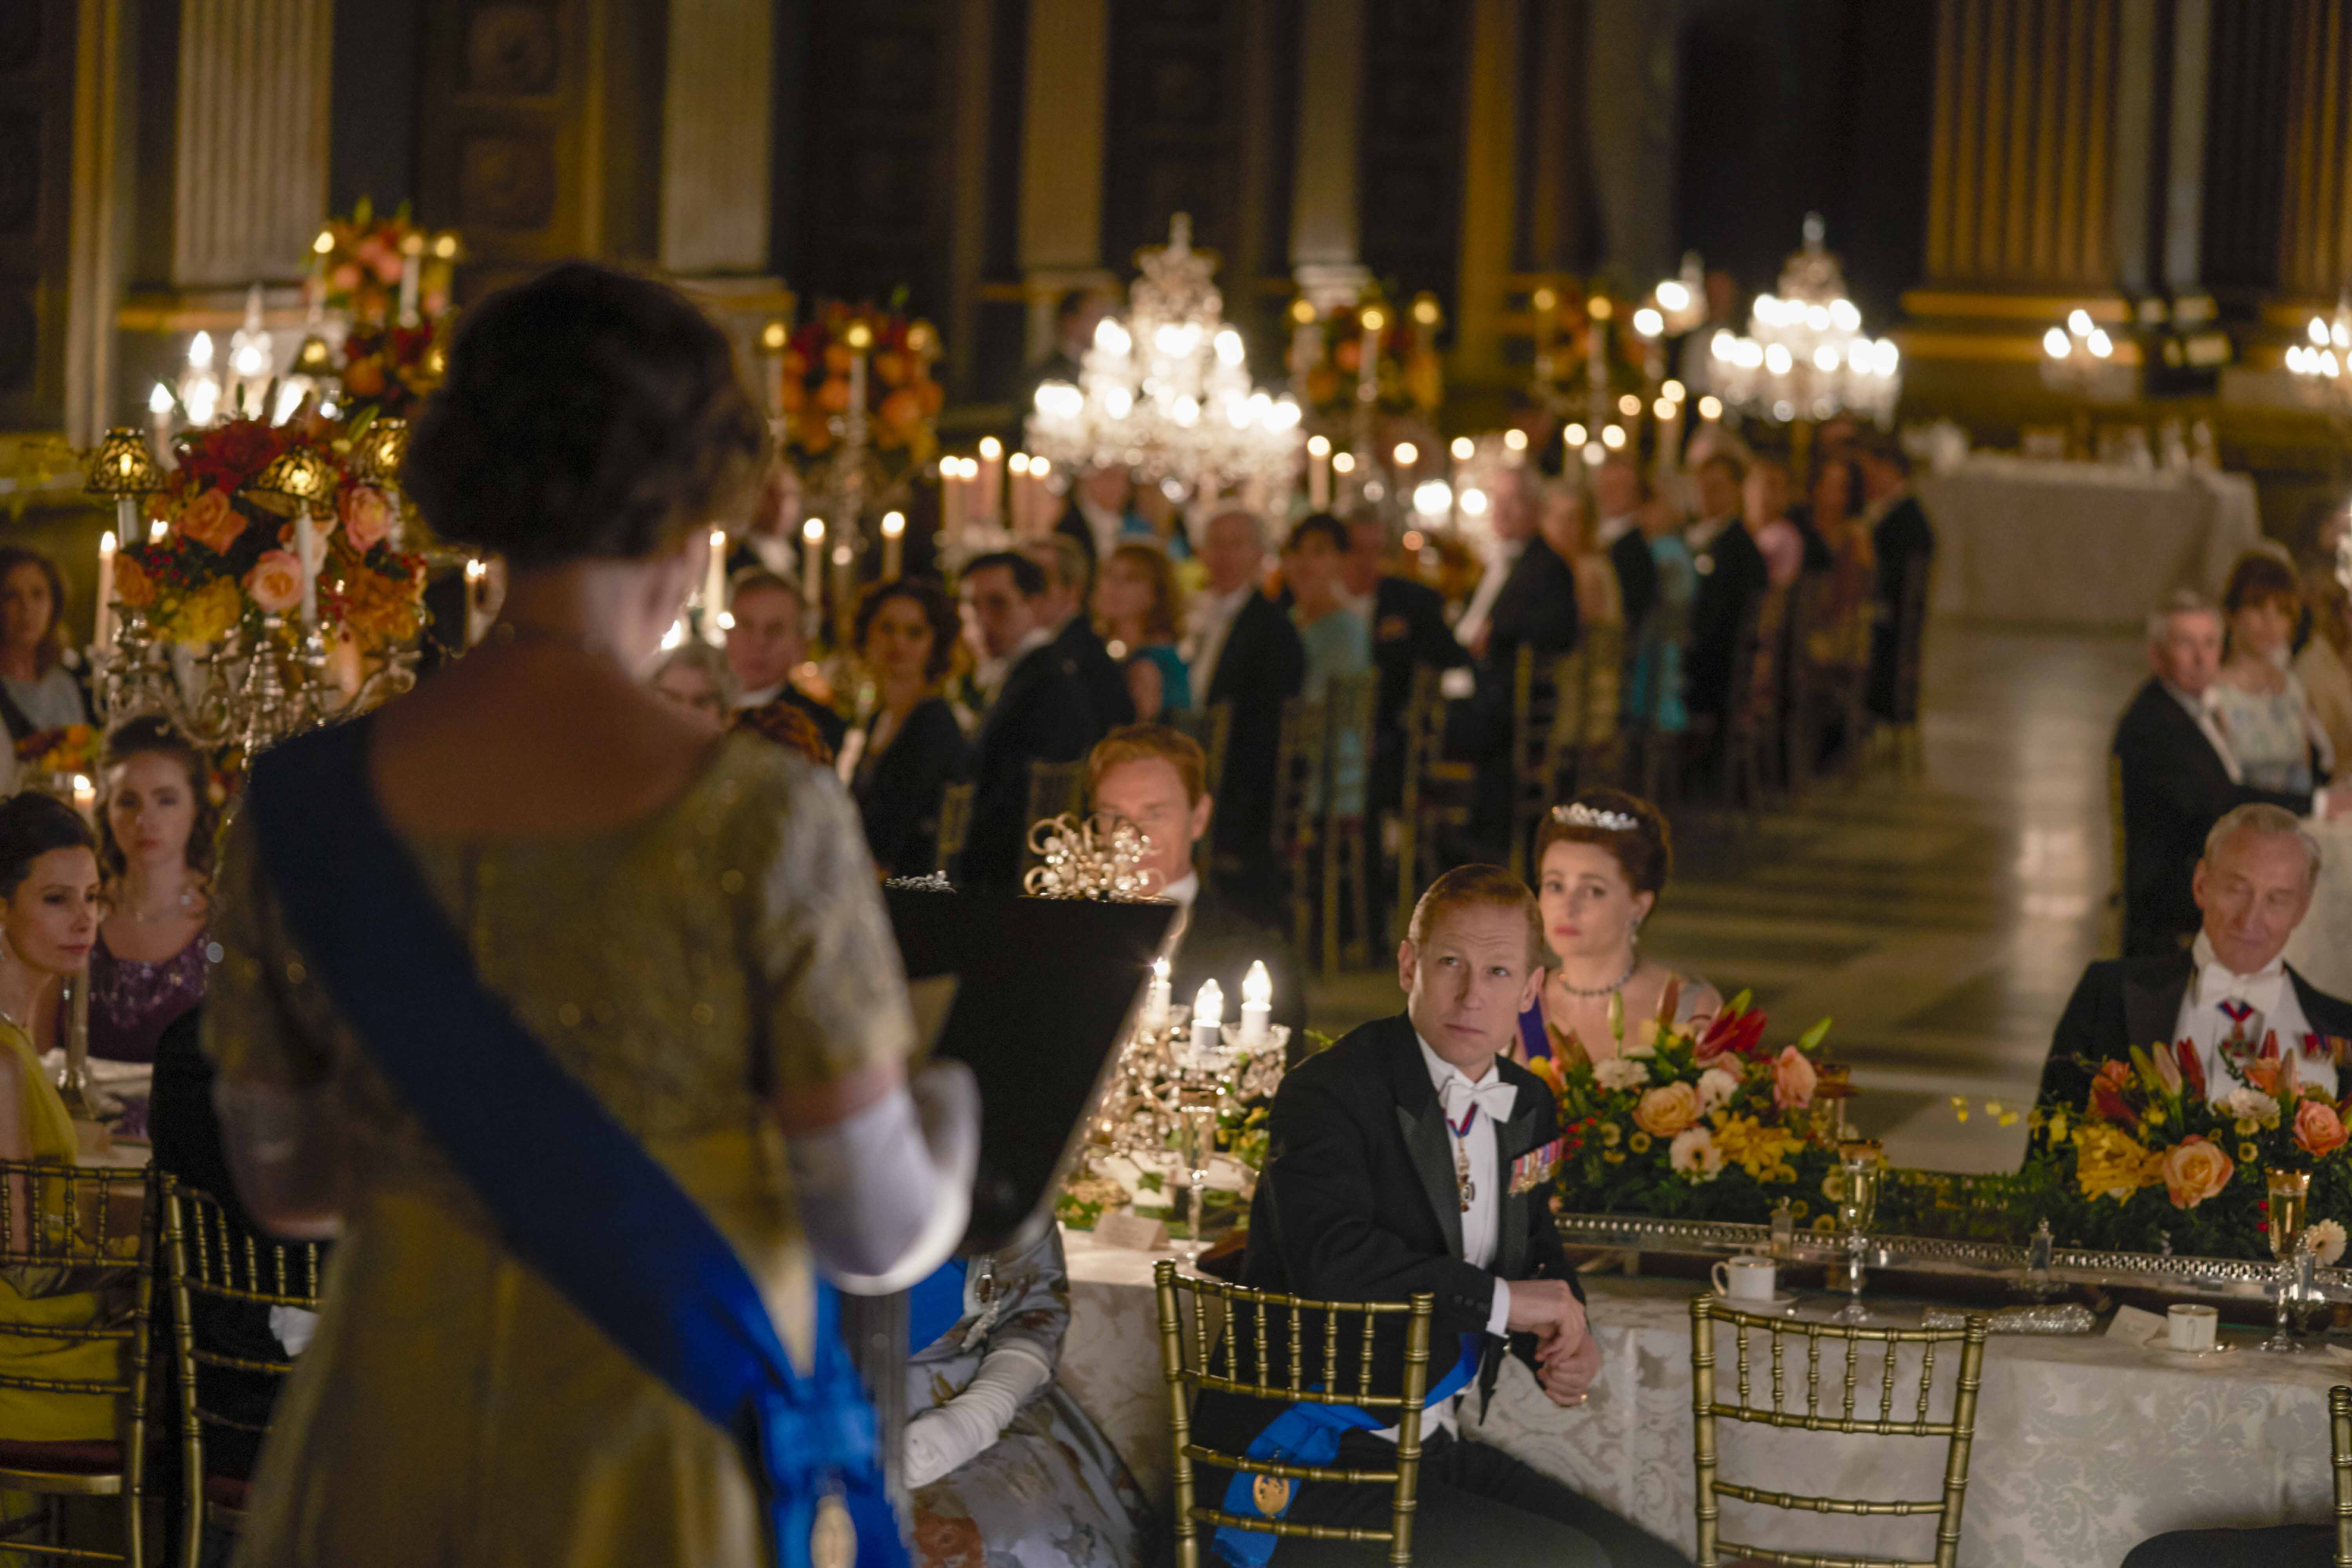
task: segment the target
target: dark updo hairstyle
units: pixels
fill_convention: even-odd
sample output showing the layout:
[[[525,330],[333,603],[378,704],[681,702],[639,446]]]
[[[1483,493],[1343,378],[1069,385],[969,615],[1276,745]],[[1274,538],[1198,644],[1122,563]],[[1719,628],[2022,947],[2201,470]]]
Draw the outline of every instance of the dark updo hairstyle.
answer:
[[[106,773],[135,757],[151,754],[168,758],[183,769],[194,807],[185,853],[185,864],[208,889],[214,868],[222,811],[212,796],[210,765],[202,752],[165,720],[156,715],[140,715],[123,722],[109,735],[100,766],[97,838],[101,874],[111,884],[127,871],[127,857],[113,837],[103,783]]]
[[[2248,607],[2274,603],[2281,605],[2291,619],[2300,606],[2300,584],[2290,564],[2267,550],[2254,549],[2243,553],[2231,567],[2223,596],[2223,612],[2232,616]]]
[[[939,585],[925,578],[901,578],[875,584],[866,590],[856,609],[854,625],[855,645],[863,650],[874,623],[883,606],[895,598],[915,605],[929,626],[933,641],[925,662],[925,679],[935,682],[943,678],[950,667],[961,626],[960,612]]]
[[[1285,545],[1286,551],[1296,552],[1307,539],[1319,536],[1331,544],[1337,553],[1344,556],[1349,553],[1350,543],[1345,524],[1335,515],[1328,511],[1309,513],[1293,527]]]
[[[1539,884],[1543,857],[1552,844],[1562,842],[1590,844],[1604,849],[1617,861],[1635,894],[1661,894],[1671,876],[1673,857],[1670,828],[1664,817],[1651,802],[1611,787],[1583,790],[1570,802],[1556,808],[1545,817],[1537,843],[1535,864]],[[1632,820],[1631,827],[1604,826],[1569,820],[1573,807]]]
[[[643,560],[674,548],[688,531],[743,511],[755,490],[767,454],[767,426],[743,386],[726,337],[679,291],[658,282],[593,264],[573,261],[492,296],[465,314],[449,357],[446,376],[420,416],[401,482],[443,540],[502,557],[523,571],[584,558]]]
[[[55,796],[28,789],[0,801],[0,904],[10,900],[29,875],[34,862],[44,854],[62,849],[80,848],[97,850],[92,830],[79,812]]]

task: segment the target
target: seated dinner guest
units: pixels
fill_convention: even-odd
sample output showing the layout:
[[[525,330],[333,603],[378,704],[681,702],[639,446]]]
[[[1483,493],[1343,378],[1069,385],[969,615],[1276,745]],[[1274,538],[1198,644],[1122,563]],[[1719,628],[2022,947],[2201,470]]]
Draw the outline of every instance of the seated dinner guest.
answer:
[[[221,814],[210,797],[210,768],[195,748],[159,718],[130,720],[110,737],[101,776],[104,791],[99,819],[100,860],[109,902],[90,959],[89,1050],[93,1057],[129,1062],[152,1061],[163,1028],[201,1002],[206,984],[210,880]]]
[[[245,1211],[274,1235],[340,1240],[323,1310],[265,1438],[236,1560],[249,1566],[433,1563],[453,1568],[753,1568],[795,1555],[814,1532],[892,1529],[867,1401],[838,1336],[835,1288],[893,1291],[937,1268],[968,1220],[977,1103],[969,1076],[908,1071],[916,1034],[901,967],[850,801],[832,773],[746,734],[716,735],[641,679],[704,570],[709,531],[742,517],[767,452],[767,427],[722,332],[680,293],[646,279],[574,261],[470,307],[414,436],[403,480],[439,540],[506,560],[511,574],[496,636],[373,714],[289,740],[258,759],[224,850],[216,928],[226,952],[205,1016],[224,1145]]]
[[[48,555],[20,546],[0,547],[0,720],[13,743],[43,732],[91,722],[86,675],[79,657],[70,649],[63,619],[65,588],[61,571]]]
[[[1686,1561],[1670,1547],[1496,1448],[1459,1436],[1454,1403],[1475,1384],[1479,1400],[1490,1398],[1506,1352],[1523,1359],[1555,1405],[1582,1405],[1601,1361],[1543,1194],[1560,1143],[1552,1099],[1538,1079],[1507,1058],[1518,1016],[1534,1001],[1544,945],[1536,899],[1505,869],[1472,864],[1441,876],[1417,902],[1398,954],[1406,1013],[1364,1026],[1288,1073],[1270,1106],[1266,1162],[1253,1198],[1242,1282],[1249,1288],[1334,1301],[1402,1301],[1416,1292],[1433,1294],[1431,1409],[1424,1419],[1413,1542],[1415,1562],[1444,1567],[1642,1568]],[[1377,1470],[1397,1463],[1393,1434],[1298,1413],[1320,1410],[1204,1390],[1192,1428],[1203,1446],[1260,1457]],[[1199,1496],[1221,1510],[1328,1527],[1386,1527],[1392,1498],[1389,1489],[1314,1482],[1274,1484],[1203,1467]],[[1223,1531],[1214,1542],[1225,1563],[1297,1568],[1364,1562],[1361,1545]],[[1402,1374],[1402,1324],[1389,1319],[1374,1352],[1376,1386],[1393,1392]],[[1233,1348],[1244,1365],[1255,1351],[1282,1363],[1288,1342]],[[1342,1353],[1341,1382],[1357,1377],[1351,1346]],[[1319,1346],[1320,1325],[1309,1320],[1302,1331]]]
[[[1052,630],[1055,646],[1085,690],[1090,713],[1098,731],[1134,721],[1136,715],[1126,676],[1096,631],[1088,607],[1094,566],[1092,558],[1067,535],[1056,533],[1019,546],[1045,575],[1046,586],[1039,603],[1045,624]]]
[[[1033,762],[1066,763],[1080,760],[1099,732],[1077,675],[1054,642],[1054,627],[1045,618],[1046,577],[1032,559],[1015,552],[980,555],[966,566],[961,585],[969,620],[995,678],[973,750],[972,772],[976,791],[960,879],[980,889],[1013,890],[1030,829],[1030,765]]]
[[[68,1110],[23,1023],[53,996],[62,977],[80,972],[95,942],[100,908],[100,875],[92,833],[77,812],[50,795],[26,791],[0,802],[0,1160],[71,1164],[78,1159],[78,1140]],[[104,1310],[101,1295],[85,1291],[57,1292],[0,1270],[0,1372],[13,1378],[68,1382],[108,1382],[124,1376],[115,1342],[32,1337],[44,1330],[78,1330],[92,1326]],[[110,1396],[0,1387],[0,1436],[12,1442],[112,1441],[120,1436],[116,1401]],[[11,1215],[25,1216],[32,1197],[21,1182],[11,1180],[0,1192]],[[13,1502],[0,1490],[0,1511],[22,1514]]]
[[[2129,1059],[2129,1051],[2186,1042],[2195,1050],[2211,1100],[2221,1100],[2244,1081],[2250,1064],[2293,1054],[2301,1080],[2335,1091],[2338,1058],[2352,1041],[2352,1004],[2315,989],[2280,956],[2308,908],[2322,860],[2318,845],[2293,813],[2257,803],[2229,811],[2212,828],[2190,882],[2202,929],[2188,952],[2095,963],[2084,973],[2058,1025],[2041,1084],[2040,1101],[2077,1110],[2089,1092],[2092,1075],[2102,1062]]]
[[[1434,588],[1384,569],[1390,534],[1376,508],[1360,508],[1348,517],[1349,552],[1342,564],[1342,586],[1372,627],[1371,658],[1381,675],[1369,805],[1374,812],[1396,807],[1402,797],[1405,742],[1404,722],[1415,667],[1424,664],[1442,670],[1468,665],[1472,659],[1444,620],[1444,599]]]
[[[834,710],[795,688],[793,677],[807,658],[803,604],[792,582],[762,567],[738,572],[730,584],[726,652],[739,686],[736,707],[753,711],[779,703],[795,710],[813,724],[823,740],[827,758],[837,754],[846,733],[846,723]]]
[[[1110,1441],[1055,1377],[1071,1315],[1067,1273],[1058,1228],[1050,1226],[1027,1248],[952,1259],[909,1291],[905,1479],[910,1493],[915,1561],[926,1568],[1086,1568],[1147,1562],[1152,1510]]]
[[[662,658],[650,680],[654,689],[686,710],[699,714],[721,730],[730,725],[738,708],[739,687],[722,651],[693,637]]]
[[[1089,607],[1110,658],[1120,662],[1137,721],[1154,722],[1193,707],[1189,670],[1176,645],[1184,616],[1183,594],[1167,551],[1152,540],[1119,542],[1103,560],[1098,569]]]
[[[2120,775],[2124,845],[2125,956],[2142,957],[2178,952],[2198,931],[2201,920],[2190,894],[2190,874],[2214,823],[2236,805],[2264,801],[2299,814],[2342,815],[2346,805],[2310,793],[2263,789],[2248,779],[2207,703],[2221,664],[2221,622],[2215,609],[2192,593],[2174,595],[2148,618],[2147,632],[2151,674],[2118,721],[2112,747]]]
[[[1283,572],[1295,598],[1291,613],[1306,658],[1301,695],[1306,701],[1323,706],[1331,717],[1329,773],[1333,786],[1330,812],[1347,817],[1361,816],[1364,807],[1366,759],[1370,735],[1342,727],[1330,710],[1335,682],[1372,672],[1371,626],[1345,591],[1340,571],[1349,545],[1345,525],[1332,513],[1317,511],[1295,525],[1283,552]],[[1321,810],[1323,782],[1319,777],[1307,785],[1307,810]]]
[[[969,776],[970,749],[953,709],[940,692],[955,654],[961,625],[957,609],[941,588],[926,580],[903,578],[870,588],[859,605],[854,628],[866,667],[877,683],[877,709],[858,741],[849,782],[864,824],[868,849],[883,877],[927,876],[936,868],[939,817],[944,787]]]
[[[1185,648],[1194,701],[1204,709],[1229,702],[1231,718],[1213,847],[1212,878],[1255,910],[1272,910],[1278,897],[1271,833],[1282,704],[1301,692],[1307,658],[1297,630],[1286,615],[1261,590],[1266,538],[1265,520],[1254,511],[1227,508],[1210,519],[1202,536],[1206,584],[1193,598]]]
[[[1638,1046],[1654,1027],[1668,985],[1677,988],[1676,1024],[1701,1032],[1721,1009],[1722,998],[1714,987],[1638,954],[1638,932],[1671,876],[1672,852],[1669,826],[1654,805],[1622,790],[1587,790],[1549,814],[1537,838],[1538,897],[1550,958],[1535,1004],[1522,1014],[1514,1058],[1559,1058],[1598,1060],[1619,1055],[1622,1044]],[[1610,1021],[1615,1004],[1624,1041]]]
[[[2288,664],[2292,634],[2302,610],[2300,584],[2288,563],[2261,550],[2242,555],[2231,571],[2222,601],[2228,633],[2226,655],[2209,690],[2208,702],[2247,784],[2282,794],[2308,795],[2334,760],[2332,743],[2315,718],[2301,682]]]
[[[1171,936],[1171,995],[1178,1003],[1190,1004],[1205,980],[1215,979],[1232,1006],[1236,1005],[1252,963],[1264,961],[1273,982],[1271,1023],[1290,1027],[1294,1047],[1303,1048],[1307,995],[1293,952],[1281,935],[1245,914],[1196,872],[1195,854],[1212,822],[1214,802],[1206,785],[1204,753],[1187,734],[1162,725],[1133,725],[1114,731],[1093,749],[1087,763],[1093,809],[1136,824],[1150,843],[1145,868],[1159,874],[1154,892],[1179,904],[1185,911]]]

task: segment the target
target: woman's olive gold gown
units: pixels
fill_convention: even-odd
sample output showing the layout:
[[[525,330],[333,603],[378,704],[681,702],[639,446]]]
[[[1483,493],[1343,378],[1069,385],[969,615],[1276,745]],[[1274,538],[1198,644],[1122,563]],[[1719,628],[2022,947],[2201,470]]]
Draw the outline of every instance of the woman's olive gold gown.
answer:
[[[251,1568],[479,1565],[483,1568],[747,1568],[763,1561],[761,1510],[733,1442],[631,1361],[505,1247],[465,1184],[377,1073],[283,927],[246,821],[232,829],[220,883],[222,963],[206,1019],[208,1047],[228,1079],[332,1086],[345,1121],[349,1194],[319,1330],[281,1401],[264,1449],[236,1563]],[[912,1034],[903,977],[853,807],[832,775],[755,736],[730,736],[683,796],[636,826],[591,837],[488,844],[412,843],[410,848],[449,918],[464,931],[482,980],[709,1214],[760,1283],[789,1350],[804,1367],[813,1331],[813,1278],[779,1142],[762,1105],[773,1088],[814,1086],[908,1050]],[[532,1136],[532,1107],[506,1107],[519,1140]],[[454,1056],[446,1068],[463,1092],[468,1064]]]

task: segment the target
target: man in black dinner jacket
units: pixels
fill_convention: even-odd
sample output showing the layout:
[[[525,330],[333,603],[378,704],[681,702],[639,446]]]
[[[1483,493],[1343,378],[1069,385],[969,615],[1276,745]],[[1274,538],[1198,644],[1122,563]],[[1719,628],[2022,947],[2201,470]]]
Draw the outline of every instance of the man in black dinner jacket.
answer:
[[[2220,613],[2192,592],[2173,595],[2150,616],[2147,626],[2150,675],[2116,724],[2112,749],[2120,774],[2124,845],[2125,956],[2137,957],[2175,953],[2186,946],[2201,924],[2189,880],[2210,828],[2226,812],[2242,804],[2264,802],[2303,814],[2337,815],[2335,789],[2313,795],[2266,791],[2244,784],[2225,739],[2201,702],[2217,676],[2222,647]]]
[[[1212,879],[1254,915],[1269,918],[1279,899],[1270,834],[1281,710],[1284,700],[1300,694],[1305,674],[1305,650],[1288,616],[1261,591],[1266,537],[1263,520],[1250,510],[1228,510],[1212,518],[1203,532],[1201,555],[1209,581],[1195,597],[1184,647],[1195,703],[1204,709],[1229,702],[1232,713],[1223,778],[1211,783],[1220,800],[1212,832]]]
[[[1658,600],[1657,566],[1639,521],[1642,508],[1651,498],[1651,489],[1633,454],[1622,450],[1611,454],[1594,470],[1594,504],[1598,518],[1597,537],[1606,548],[1620,587],[1629,656],[1643,623]]]
[[[1708,456],[1697,473],[1701,514],[1685,531],[1699,577],[1692,608],[1690,649],[1686,658],[1686,705],[1694,715],[1704,714],[1721,720],[1733,695],[1728,689],[1744,616],[1751,604],[1769,589],[1767,564],[1743,521],[1742,492],[1745,465],[1727,452]]]
[[[978,556],[963,572],[962,594],[987,655],[1004,668],[975,742],[973,775],[976,784],[970,830],[960,870],[961,881],[977,889],[1011,891],[1015,886],[1029,828],[1029,767],[1032,761],[1073,762],[1084,757],[1097,732],[1083,689],[1043,622],[1044,574],[1033,561],[1014,552]]]
[[[1054,632],[1054,647],[1059,651],[1086,692],[1091,714],[1098,731],[1134,721],[1133,699],[1123,671],[1095,630],[1087,609],[1093,568],[1089,555],[1069,534],[1056,533],[1024,545],[1024,550],[1045,575],[1047,586],[1042,600],[1044,620]]]
[[[1866,698],[1872,711],[1885,720],[1895,718],[1899,627],[1905,581],[1914,563],[1931,561],[1935,547],[1934,531],[1926,511],[1912,490],[1910,458],[1893,437],[1874,437],[1861,446],[1860,460],[1868,499],[1878,517],[1872,529],[1875,574],[1874,595],[1878,615],[1874,626]]]
[[[1419,900],[1398,958],[1406,1013],[1362,1026],[1286,1076],[1270,1108],[1267,1159],[1253,1198],[1243,1284],[1326,1301],[1402,1300],[1420,1291],[1434,1295],[1430,1388],[1444,1392],[1425,1412],[1413,1548],[1420,1563],[1631,1568],[1684,1563],[1680,1554],[1563,1485],[1455,1430],[1454,1396],[1491,1394],[1506,1351],[1525,1362],[1553,1403],[1570,1411],[1582,1405],[1601,1362],[1545,1198],[1561,1145],[1551,1098],[1539,1080],[1507,1057],[1518,1016],[1536,997],[1544,943],[1534,896],[1507,870],[1474,864],[1442,876]],[[1394,1437],[1358,1426],[1340,1432],[1312,1416],[1317,1409],[1204,1391],[1193,1416],[1194,1436],[1210,1448],[1375,1470],[1396,1463]],[[1385,1527],[1391,1499],[1386,1489],[1293,1481],[1202,1468],[1195,1500],[1211,1507],[1326,1526]],[[1286,1537],[1274,1553],[1277,1568],[1360,1562],[1361,1548]],[[1402,1321],[1385,1319],[1374,1350],[1374,1389],[1394,1393],[1402,1373]],[[1339,1387],[1354,1384],[1356,1340],[1340,1352]],[[1302,1330],[1319,1366],[1322,1324],[1310,1318]],[[1237,1344],[1238,1365],[1255,1364],[1255,1346]],[[1268,1346],[1274,1365],[1287,1363],[1287,1342]]]
[[[1374,760],[1368,803],[1374,811],[1395,808],[1402,797],[1404,718],[1415,667],[1425,665],[1443,670],[1469,665],[1470,656],[1454,637],[1444,616],[1444,602],[1437,591],[1410,578],[1381,570],[1389,542],[1387,528],[1376,512],[1368,509],[1356,512],[1347,522],[1351,549],[1342,563],[1343,585],[1349,594],[1365,605],[1366,619],[1372,628],[1372,658],[1380,677]]]
[[[1478,658],[1472,749],[1479,763],[1474,798],[1474,835],[1482,853],[1507,857],[1511,788],[1512,696],[1518,649],[1532,647],[1538,660],[1572,650],[1580,629],[1573,569],[1538,532],[1531,477],[1523,468],[1498,473],[1490,484],[1493,528],[1498,550],[1456,629]]]

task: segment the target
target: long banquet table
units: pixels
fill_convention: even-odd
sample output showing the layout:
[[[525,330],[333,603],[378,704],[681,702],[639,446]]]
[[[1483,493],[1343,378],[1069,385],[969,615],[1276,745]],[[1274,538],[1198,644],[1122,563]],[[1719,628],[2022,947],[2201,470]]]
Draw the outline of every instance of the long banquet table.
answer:
[[[1916,489],[1937,536],[1931,606],[1939,615],[2096,627],[2136,626],[2168,593],[2185,587],[2217,595],[2232,560],[2262,538],[2254,488],[2243,474],[2150,471],[2109,465],[1979,455],[1951,472],[1922,477]]]
[[[2207,1369],[2158,1362],[2134,1345],[2098,1335],[2051,1338],[1997,1336],[1988,1342],[1959,1562],[1967,1568],[2110,1568],[2147,1536],[2181,1527],[2325,1521],[2330,1505],[2326,1388],[2352,1379],[2352,1357],[2338,1350],[2288,1359],[2242,1349]],[[1484,1419],[1467,1399],[1465,1427],[1690,1551],[1694,1543],[1689,1298],[1696,1287],[1684,1281],[1588,1278],[1591,1318],[1605,1360],[1589,1405],[1572,1412],[1550,1406],[1523,1366],[1510,1362]],[[1073,1311],[1060,1376],[1111,1438],[1150,1496],[1169,1496],[1167,1411],[1159,1374],[1149,1254],[1104,1248],[1084,1233],[1067,1233]],[[1937,1498],[1946,1450],[1942,1442],[1834,1436],[1718,1423],[1724,1479],[1829,1496]],[[1777,1512],[1725,1502],[1724,1534],[1759,1545],[1931,1557],[1933,1520],[1856,1521]],[[1897,1365],[1897,1416],[1916,1384],[1916,1352]],[[1863,1352],[1865,1413],[1875,1413],[1875,1348]],[[1841,1348],[1824,1349],[1824,1388],[1842,1383]],[[1729,1396],[1728,1336],[1718,1348],[1718,1377]],[[1937,1413],[1948,1411],[1952,1375],[1939,1369]]]

